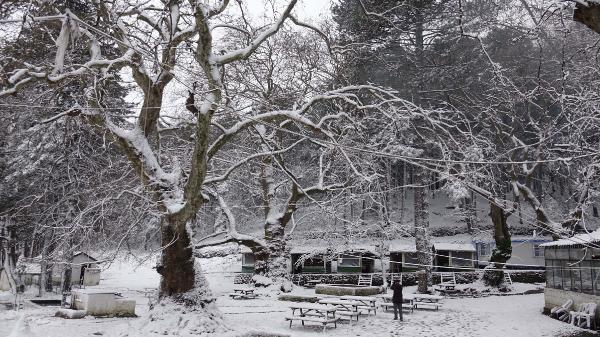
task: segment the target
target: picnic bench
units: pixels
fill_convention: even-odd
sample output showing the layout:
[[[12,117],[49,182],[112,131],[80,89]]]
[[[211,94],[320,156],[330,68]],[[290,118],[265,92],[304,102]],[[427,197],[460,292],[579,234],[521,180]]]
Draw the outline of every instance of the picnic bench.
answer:
[[[455,290],[455,288],[457,284],[456,280],[455,275],[454,273],[440,273],[441,283],[435,286],[434,289],[440,291],[444,292],[451,291]]]
[[[337,309],[335,313],[339,316],[343,316],[351,321],[353,317],[358,321],[358,317],[360,313],[358,310],[360,303],[356,301],[343,300],[339,298],[326,298],[319,300],[318,304],[331,305]]]
[[[256,298],[257,295],[254,292],[254,288],[242,287],[236,287],[238,288],[234,288],[234,292],[233,293],[229,293],[229,296],[234,299],[251,299]]]
[[[394,305],[392,302],[393,295],[391,294],[385,294],[387,295],[382,295],[381,298],[385,301],[382,303],[380,303],[380,305],[385,311],[392,310]],[[412,314],[413,311],[414,313],[414,307],[413,300],[412,298],[408,298],[404,295],[403,298],[402,309],[410,310]]]
[[[303,286],[306,288],[315,288],[316,285],[322,283],[322,280],[318,279],[314,279],[316,280],[308,280],[304,282]]]
[[[361,310],[365,310],[370,314],[372,310],[376,316],[376,307],[377,309],[376,303],[377,299],[376,297],[362,296],[356,296],[346,295],[339,298],[342,300],[351,301],[355,301],[359,303],[361,305],[357,308]]]
[[[337,308],[325,305],[297,303],[289,306],[292,311],[292,316],[286,316],[285,319],[290,322],[290,329],[293,321],[301,321],[304,327],[305,322],[315,322],[323,325],[323,331],[325,331],[327,324],[333,323],[337,329],[337,322],[339,318],[335,317]]]
[[[433,307],[437,310],[443,305],[442,301],[445,297],[437,295],[419,294],[408,294],[404,297],[411,299],[414,307],[416,310],[420,304],[422,306],[424,305],[429,307]]]

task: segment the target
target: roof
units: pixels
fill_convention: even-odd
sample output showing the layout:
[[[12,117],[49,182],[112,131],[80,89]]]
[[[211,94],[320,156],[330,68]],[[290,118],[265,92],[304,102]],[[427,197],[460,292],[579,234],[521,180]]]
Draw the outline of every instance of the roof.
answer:
[[[74,257],[80,255],[84,255],[91,259],[95,261],[97,261],[97,259],[96,259],[90,255],[84,252],[79,251],[75,251],[73,255]]]
[[[590,233],[584,233],[575,235],[569,238],[565,238],[558,240],[542,244],[539,246],[546,247],[564,247],[582,245],[587,245],[596,243],[600,243],[600,228]]]
[[[405,238],[395,239],[390,241],[389,250],[391,252],[404,252],[413,253],[417,251],[416,248],[415,238],[409,237],[411,238]]]
[[[434,248],[439,251],[439,250],[456,251],[462,251],[475,252],[476,250],[475,246],[471,243],[434,243]]]
[[[16,266],[17,271],[22,274],[41,274],[41,266],[39,262],[40,261],[33,258],[26,258],[22,256],[21,255],[18,259]]]
[[[346,244],[341,244],[343,243],[333,245],[330,243],[318,243],[313,242],[306,244],[293,244],[289,254],[300,254],[321,253],[321,254],[329,252],[334,253],[357,252],[368,252],[373,253],[377,252],[375,245],[359,244],[354,244],[350,243]]]

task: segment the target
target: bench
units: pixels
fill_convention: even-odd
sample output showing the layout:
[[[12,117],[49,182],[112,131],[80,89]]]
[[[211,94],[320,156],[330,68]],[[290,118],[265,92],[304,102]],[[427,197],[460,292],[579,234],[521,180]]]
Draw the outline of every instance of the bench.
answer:
[[[252,299],[256,298],[256,294],[250,293],[242,293],[237,292],[233,293],[231,293],[227,294],[232,298],[235,299]]]
[[[418,308],[418,305],[424,306],[423,305],[434,307],[436,311],[437,310],[442,306],[442,303],[438,302],[427,302],[415,301],[414,304],[414,308]]]
[[[360,311],[362,310],[366,310],[369,316],[371,313],[372,310],[376,315],[376,306],[366,305],[360,305],[356,308]]]
[[[389,302],[383,302],[385,303],[380,303],[380,306],[385,310],[393,310],[393,303]],[[414,307],[412,304],[408,303],[403,303],[402,305],[402,309],[410,310],[412,314],[413,310],[414,312]]]
[[[449,291],[454,290],[457,284],[456,280],[455,275],[454,273],[441,273],[440,278],[441,283],[437,285],[433,288],[436,290],[445,292]]]
[[[351,322],[353,317],[356,317],[356,321],[358,322],[358,318],[360,314],[359,312],[355,311],[337,310],[335,315],[344,316],[344,318],[348,318]]]
[[[305,322],[314,322],[319,323],[323,325],[323,331],[325,331],[327,324],[329,324],[333,323],[335,328],[337,328],[337,322],[339,318],[326,318],[322,317],[306,316],[286,316],[285,319],[286,320],[290,322],[290,329],[293,321],[301,321],[303,326]]]

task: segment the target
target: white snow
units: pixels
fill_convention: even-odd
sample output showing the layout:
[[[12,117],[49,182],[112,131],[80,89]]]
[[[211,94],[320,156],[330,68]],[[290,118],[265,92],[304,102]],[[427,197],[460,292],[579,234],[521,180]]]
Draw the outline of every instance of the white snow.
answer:
[[[292,302],[280,301],[276,298],[280,292],[273,288],[263,289],[257,299],[243,300],[233,300],[226,294],[234,289],[234,273],[240,262],[237,256],[199,259],[213,293],[217,298],[216,305],[221,313],[216,321],[220,321],[221,314],[227,329],[221,330],[213,325],[215,320],[206,318],[211,311],[183,312],[177,305],[167,304],[153,311],[154,322],[148,315],[148,302],[153,300],[151,296],[158,286],[159,276],[152,267],[154,259],[148,259],[141,263],[136,260],[120,258],[103,271],[100,285],[89,289],[120,292],[126,297],[137,299],[136,312],[140,318],[96,318],[90,317],[74,320],[52,317],[57,310],[48,308],[36,309],[27,308],[19,312],[0,310],[0,336],[7,336],[14,332],[13,336],[77,337],[94,336],[148,336],[149,330],[144,327],[152,322],[152,334],[159,333],[169,336],[178,336],[174,329],[180,329],[180,316],[184,321],[194,317],[196,326],[206,324],[208,329],[217,329],[209,336],[239,336],[250,331],[262,331],[300,337],[316,336],[428,336],[437,337],[460,336],[513,337],[546,336],[563,337],[582,330],[552,319],[542,314],[543,294],[504,296],[494,296],[478,298],[446,298],[440,311],[420,310],[405,314],[403,322],[393,321],[393,313],[377,311],[377,315],[361,316],[359,321],[351,324],[343,322],[323,333],[319,326],[308,323],[304,326],[296,323],[290,328],[284,317],[292,313],[289,306]],[[314,296],[314,290],[295,286],[291,295]],[[515,283],[513,287],[515,292],[519,292],[541,286]],[[484,286],[479,283],[465,286],[479,289]],[[405,293],[415,292],[415,287],[405,287]]]
[[[568,246],[575,245],[588,245],[600,242],[600,229],[593,231],[594,232],[578,234],[572,237],[562,239],[542,244],[539,246],[548,247]]]
[[[457,244],[459,243],[447,243],[437,242],[439,243],[434,243],[434,248],[439,251],[445,250],[452,251],[462,251],[475,252],[476,250],[475,246],[473,244],[469,243]]]

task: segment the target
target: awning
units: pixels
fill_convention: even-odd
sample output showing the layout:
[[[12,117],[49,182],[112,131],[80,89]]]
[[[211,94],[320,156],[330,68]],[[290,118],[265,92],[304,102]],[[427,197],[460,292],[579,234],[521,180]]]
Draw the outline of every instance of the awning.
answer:
[[[435,250],[440,251],[458,251],[475,252],[476,250],[475,246],[471,243],[434,243],[433,247],[434,245]]]

